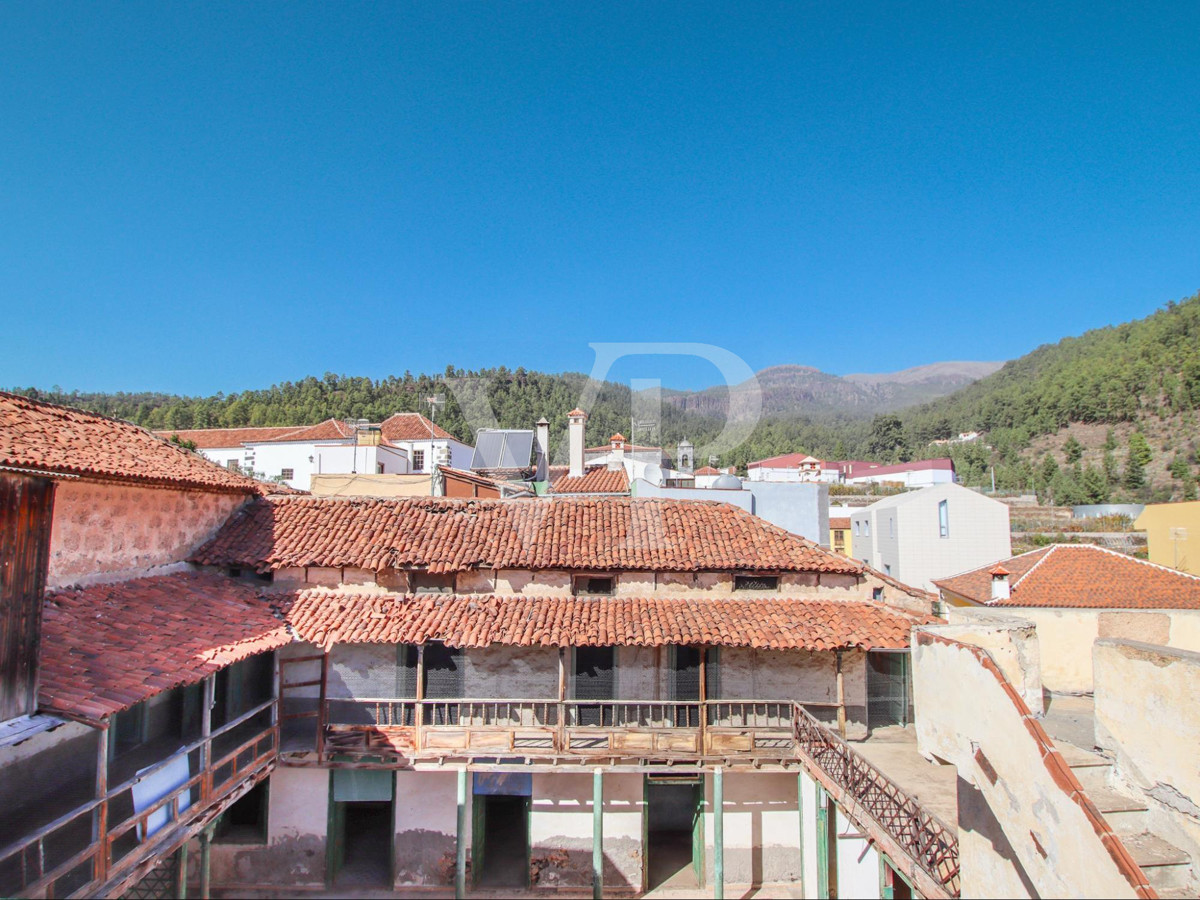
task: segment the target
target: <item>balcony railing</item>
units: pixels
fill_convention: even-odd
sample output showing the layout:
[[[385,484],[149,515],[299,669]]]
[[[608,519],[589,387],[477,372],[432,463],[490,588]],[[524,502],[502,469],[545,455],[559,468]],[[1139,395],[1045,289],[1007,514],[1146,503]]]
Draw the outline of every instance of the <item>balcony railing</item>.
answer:
[[[318,756],[325,760],[332,754],[360,754],[397,753],[409,757],[494,756],[499,753],[532,757],[607,756],[699,759],[734,754],[766,757],[791,756],[793,701],[723,699],[711,701],[563,700],[328,698],[323,705],[322,727],[318,733]],[[805,705],[834,715],[838,708],[836,703],[814,701]]]
[[[0,890],[6,895],[35,896],[72,896],[91,893],[96,887],[119,883],[149,859],[172,851],[172,845],[180,842],[190,826],[205,818],[212,808],[267,772],[276,758],[279,742],[278,725],[273,722],[261,728],[241,727],[273,708],[273,699],[256,706],[202,738],[187,745],[128,780],[0,850],[0,866],[5,882]],[[113,822],[114,808],[132,806],[130,795],[135,784],[196,753],[202,762],[188,779],[151,805]],[[236,729],[251,735],[214,760],[213,745],[223,736],[233,737]],[[166,823],[151,835],[151,816],[166,814]],[[60,862],[62,847],[82,844],[87,845]]]
[[[960,887],[957,839],[952,830],[921,807],[919,803],[858,754],[844,741],[809,714],[799,703],[794,707],[793,734],[796,750],[819,780],[825,781],[841,807],[850,815],[863,814],[894,841],[897,849],[904,854],[943,892],[953,897],[959,896]]]

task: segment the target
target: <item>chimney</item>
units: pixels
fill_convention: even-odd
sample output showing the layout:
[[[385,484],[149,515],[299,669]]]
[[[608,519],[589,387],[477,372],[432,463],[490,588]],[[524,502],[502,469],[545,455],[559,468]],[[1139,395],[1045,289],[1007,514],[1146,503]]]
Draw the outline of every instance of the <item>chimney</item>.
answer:
[[[536,438],[537,452],[535,481],[544,482],[548,480],[549,452],[549,421],[543,416],[536,423]]]
[[[994,601],[998,600],[1009,599],[1011,595],[1011,589],[1009,579],[1010,573],[999,564],[989,571],[991,578],[991,600]]]
[[[436,446],[433,451],[434,461],[439,465],[449,467],[451,462],[451,451],[448,445]]]
[[[626,444],[626,439],[622,434],[616,433],[610,439],[610,451],[609,460],[607,468],[611,471],[616,471],[624,468],[624,456]]]
[[[585,424],[588,417],[587,413],[576,407],[568,414],[569,426],[569,469],[568,476],[573,477],[581,477],[584,473],[585,430]]]

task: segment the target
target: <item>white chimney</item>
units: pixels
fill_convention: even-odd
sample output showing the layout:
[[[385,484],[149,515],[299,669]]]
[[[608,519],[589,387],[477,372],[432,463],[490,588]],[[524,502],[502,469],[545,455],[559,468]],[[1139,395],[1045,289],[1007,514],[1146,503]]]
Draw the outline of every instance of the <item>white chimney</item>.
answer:
[[[549,453],[549,421],[543,416],[536,423],[536,440],[538,457],[536,461],[536,476],[535,480],[542,481],[548,480]]]
[[[617,471],[624,468],[624,458],[626,443],[624,436],[619,433],[612,435],[610,442],[610,451],[609,460],[607,468],[611,471]]]
[[[585,425],[588,414],[577,407],[568,414],[569,424],[569,469],[568,476],[573,477],[582,477],[584,473]]]
[[[1009,599],[1011,595],[1011,589],[1009,579],[1010,573],[1000,565],[998,565],[989,571],[991,578],[991,600],[995,601],[1000,600]]]

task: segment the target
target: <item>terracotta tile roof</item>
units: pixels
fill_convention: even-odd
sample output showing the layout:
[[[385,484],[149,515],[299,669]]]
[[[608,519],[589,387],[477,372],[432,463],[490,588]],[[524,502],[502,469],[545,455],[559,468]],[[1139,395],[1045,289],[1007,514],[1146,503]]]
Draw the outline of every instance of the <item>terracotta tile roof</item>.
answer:
[[[309,590],[298,594],[288,613],[288,622],[303,639],[327,647],[335,643],[418,643],[434,639],[456,647],[480,647],[496,644],[524,646],[575,646],[704,644],[786,650],[899,649],[908,647],[912,625],[935,622],[933,618],[906,614],[878,604],[853,601],[821,601],[797,599],[617,598],[367,594]]]
[[[274,491],[274,486],[261,483],[208,461],[201,456],[170,443],[137,426],[121,421],[0,391],[0,466],[33,470],[46,473],[204,489],[213,491],[263,494]]]
[[[722,474],[719,469],[709,466],[705,466],[695,470],[693,474],[696,476],[707,476],[711,475],[713,476]]]
[[[848,517],[829,517],[829,527],[833,530],[849,530],[851,526],[851,519]]]
[[[237,448],[245,442],[250,443],[277,440],[306,426],[275,426],[273,427],[248,427],[164,430],[152,432],[157,436],[168,439],[176,435],[180,440],[193,442],[197,449]]]
[[[340,440],[351,438],[354,432],[349,424],[331,417],[315,425],[298,428],[289,433],[270,440],[282,442],[298,442]]]
[[[533,496],[533,491],[531,485],[522,481],[507,480],[488,476],[474,470],[464,470],[438,464],[437,468],[447,477],[483,487],[493,488],[506,494],[514,494],[524,496]]]
[[[1137,609],[1200,609],[1200,578],[1092,545],[1059,544],[1024,554],[948,578],[935,580],[938,587],[978,603],[999,607],[1059,607]],[[1002,600],[991,600],[992,572],[998,565],[1009,572],[1010,598]]]
[[[628,494],[630,489],[627,474],[623,466],[615,470],[609,470],[605,465],[587,468],[583,476],[572,478],[565,472],[552,480],[549,493],[558,494]]]
[[[640,445],[625,443],[622,449],[629,452],[663,452],[661,447],[645,445]],[[598,446],[585,448],[585,453],[599,454],[612,452],[613,448],[611,444],[612,443]]]
[[[391,441],[413,441],[428,440],[432,429],[433,436],[439,439],[455,439],[452,435],[419,413],[409,412],[405,413],[397,413],[382,422],[380,426],[384,438]]]
[[[294,566],[352,566],[370,569],[421,567],[437,573],[477,568],[702,571],[748,570],[862,573],[862,563],[835,554],[733,506],[717,502],[610,497],[565,499],[461,500],[441,498],[370,499],[366,498],[275,498],[253,502],[234,515],[210,542],[195,553],[191,561],[202,564],[251,566],[263,570]]]
[[[253,588],[225,577],[209,574],[183,573],[53,592],[45,601],[40,666],[40,707],[96,721],[174,687],[194,683],[239,660],[287,644],[291,639],[285,625]]]

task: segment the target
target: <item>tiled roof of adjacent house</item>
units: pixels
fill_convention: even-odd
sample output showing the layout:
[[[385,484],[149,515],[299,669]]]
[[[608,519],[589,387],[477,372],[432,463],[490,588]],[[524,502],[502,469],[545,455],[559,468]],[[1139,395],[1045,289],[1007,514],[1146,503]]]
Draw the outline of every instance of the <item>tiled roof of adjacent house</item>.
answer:
[[[848,517],[829,517],[829,527],[833,530],[848,530],[851,526],[851,519]]]
[[[578,477],[568,476],[569,469],[564,469],[559,473],[552,471],[550,494],[629,494],[629,483],[627,474],[623,466],[612,471],[605,466],[594,466],[586,469],[583,475]]]
[[[1139,609],[1200,609],[1200,578],[1092,545],[1058,544],[1000,561],[999,565],[1009,573],[1009,599],[992,600],[992,570],[996,563],[954,576],[933,581],[938,587],[978,603],[996,607],[1053,607]]]
[[[213,539],[195,553],[191,561],[202,564],[251,566],[263,571],[290,566],[359,567],[374,570],[415,567],[443,573],[475,568],[640,570],[649,571],[796,571],[860,574],[863,564],[835,554],[735,507],[719,502],[612,498],[465,500],[438,498],[375,499],[359,498],[277,498],[254,502],[234,515]]]
[[[269,493],[275,488],[226,469],[130,423],[5,392],[0,392],[0,466],[46,473],[240,493]]]
[[[412,441],[429,440],[431,431],[434,437],[440,439],[454,439],[452,435],[419,413],[413,412],[397,413],[382,422],[380,426],[384,438],[391,441]]]
[[[721,471],[711,466],[705,466],[695,470],[693,474],[696,476],[714,476],[722,474]]]
[[[238,660],[288,644],[291,638],[284,624],[253,588],[228,578],[209,574],[182,573],[59,591],[46,597],[40,660],[39,706],[95,722],[169,689],[196,682]]]
[[[329,418],[315,425],[301,427],[281,436],[270,440],[281,442],[308,442],[336,440],[344,440],[352,437],[354,433],[353,428],[345,422],[334,418]]]
[[[907,649],[912,626],[937,621],[929,617],[911,615],[869,602],[766,598],[746,599],[584,597],[538,597],[479,595],[402,595],[311,590],[298,593],[287,619],[302,639],[327,647],[335,643],[419,643],[434,639],[455,647],[480,647],[496,644],[525,646],[694,645],[700,644],[786,650]]]
[[[175,435],[182,441],[191,441],[199,450],[226,448],[238,448],[244,443],[254,443],[281,439],[285,436],[299,430],[306,426],[285,426],[251,427],[163,430],[152,432],[157,436],[169,439]]]

